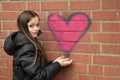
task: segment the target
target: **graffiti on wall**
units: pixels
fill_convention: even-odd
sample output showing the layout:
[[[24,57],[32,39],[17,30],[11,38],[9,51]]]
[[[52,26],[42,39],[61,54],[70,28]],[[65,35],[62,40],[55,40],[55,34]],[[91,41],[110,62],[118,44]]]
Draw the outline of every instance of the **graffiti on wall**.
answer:
[[[91,23],[91,21],[89,17],[90,16],[85,15],[87,14],[81,13],[75,13],[68,17],[66,20],[58,14],[57,13],[50,15],[48,18],[48,22],[49,28],[51,31],[60,48],[66,55],[66,57],[69,57],[70,55],[70,53],[73,48],[76,44],[85,34],[89,28]]]

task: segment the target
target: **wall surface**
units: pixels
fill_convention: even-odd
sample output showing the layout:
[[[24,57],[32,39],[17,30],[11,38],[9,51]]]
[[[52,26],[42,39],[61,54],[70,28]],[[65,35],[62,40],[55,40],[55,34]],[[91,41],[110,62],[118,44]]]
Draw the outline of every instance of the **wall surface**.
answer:
[[[9,56],[4,52],[3,47],[4,41],[7,36],[12,32],[17,30],[16,21],[17,17],[21,11],[29,9],[33,10],[38,13],[41,19],[41,30],[43,31],[42,38],[40,38],[46,51],[47,55],[50,60],[54,60],[56,58],[61,55],[62,52],[48,27],[47,20],[48,20],[48,16],[54,13],[54,12],[57,13],[66,19],[68,17],[72,14],[77,12],[81,12],[89,16],[91,20],[91,24],[89,29],[85,35],[80,39],[71,51],[70,56],[72,59],[73,57],[74,62],[71,66],[63,68],[60,73],[55,76],[53,80],[120,80],[120,0],[0,0],[0,80],[12,80],[12,56]]]

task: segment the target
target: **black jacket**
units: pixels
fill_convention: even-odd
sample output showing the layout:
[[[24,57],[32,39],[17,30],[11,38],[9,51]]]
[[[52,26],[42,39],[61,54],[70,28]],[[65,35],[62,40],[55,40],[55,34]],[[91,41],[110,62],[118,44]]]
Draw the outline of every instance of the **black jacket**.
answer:
[[[59,63],[57,62],[48,64],[47,62],[46,65],[43,69],[41,66],[42,63],[40,55],[40,51],[38,51],[39,55],[38,53],[39,58],[38,58],[36,63],[33,67],[32,65],[35,57],[35,48],[33,44],[26,38],[24,34],[18,31],[16,32],[14,32],[7,37],[4,44],[4,50],[5,50],[7,54],[12,55],[13,55],[13,80],[51,80],[52,77],[60,71],[60,67],[61,68]]]

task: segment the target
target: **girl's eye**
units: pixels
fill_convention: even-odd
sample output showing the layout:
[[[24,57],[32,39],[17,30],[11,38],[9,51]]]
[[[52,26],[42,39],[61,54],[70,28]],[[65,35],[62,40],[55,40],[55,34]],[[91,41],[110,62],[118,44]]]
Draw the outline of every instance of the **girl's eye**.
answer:
[[[30,29],[31,28],[35,25],[29,25]]]
[[[37,24],[35,25],[38,26],[41,24],[39,23]]]
[[[40,23],[36,24],[32,24],[28,26],[31,28],[35,27],[33,26],[39,27]]]

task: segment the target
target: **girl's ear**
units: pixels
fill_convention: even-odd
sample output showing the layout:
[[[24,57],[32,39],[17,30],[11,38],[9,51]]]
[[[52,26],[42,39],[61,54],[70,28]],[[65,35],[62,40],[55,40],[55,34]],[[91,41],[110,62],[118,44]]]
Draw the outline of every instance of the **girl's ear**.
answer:
[[[42,34],[42,31],[40,30],[39,29],[38,36]]]

